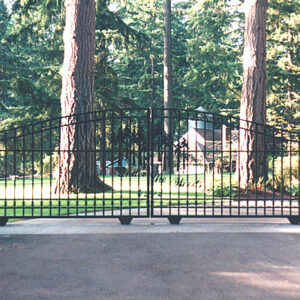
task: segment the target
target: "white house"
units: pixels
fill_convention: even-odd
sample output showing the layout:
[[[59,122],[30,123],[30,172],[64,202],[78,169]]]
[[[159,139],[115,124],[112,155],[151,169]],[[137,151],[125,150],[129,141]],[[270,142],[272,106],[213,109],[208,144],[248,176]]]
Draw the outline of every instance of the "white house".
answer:
[[[217,126],[221,129],[215,129],[207,114],[207,119],[205,122],[200,120],[189,120],[189,129],[174,145],[175,149],[180,149],[180,155],[179,171],[177,167],[175,172],[181,174],[202,174],[206,166],[206,170],[214,168],[219,171],[221,167],[226,168],[234,168],[235,166],[237,156],[235,150],[237,150],[238,142],[238,129],[231,130],[224,124],[214,124],[216,128]],[[201,106],[198,110],[205,111]],[[177,166],[178,164],[178,158],[177,160]]]

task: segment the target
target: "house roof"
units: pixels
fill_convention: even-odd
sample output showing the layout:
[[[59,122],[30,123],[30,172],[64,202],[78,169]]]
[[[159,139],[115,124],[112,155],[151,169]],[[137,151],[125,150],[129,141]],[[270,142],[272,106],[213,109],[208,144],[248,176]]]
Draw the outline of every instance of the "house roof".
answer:
[[[202,152],[205,151],[211,152],[212,151],[218,151],[222,149],[222,129],[208,129],[192,128],[187,132],[179,139],[179,143],[185,140],[188,147],[188,151],[192,153],[196,151]],[[232,150],[236,148],[238,144],[238,130],[232,130],[230,134],[231,148]],[[227,139],[229,138],[227,135]],[[228,139],[227,142],[228,144]]]

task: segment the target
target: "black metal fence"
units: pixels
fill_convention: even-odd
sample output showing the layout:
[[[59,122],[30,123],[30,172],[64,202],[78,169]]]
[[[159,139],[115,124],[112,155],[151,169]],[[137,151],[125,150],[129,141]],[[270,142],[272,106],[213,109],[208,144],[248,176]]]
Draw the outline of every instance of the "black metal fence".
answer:
[[[0,132],[0,223],[5,224],[8,218],[105,217],[117,217],[123,223],[129,223],[133,217],[168,217],[171,223],[178,223],[182,217],[288,217],[291,223],[300,223],[300,140],[299,133],[249,122],[216,114],[191,110],[136,109],[136,110],[101,111],[75,115],[43,121]]]

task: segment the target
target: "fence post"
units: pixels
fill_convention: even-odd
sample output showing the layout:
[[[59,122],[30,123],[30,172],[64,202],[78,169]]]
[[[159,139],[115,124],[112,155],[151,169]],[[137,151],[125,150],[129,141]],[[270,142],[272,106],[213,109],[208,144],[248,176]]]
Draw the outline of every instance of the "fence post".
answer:
[[[0,226],[5,226],[9,218],[5,217],[0,217]]]

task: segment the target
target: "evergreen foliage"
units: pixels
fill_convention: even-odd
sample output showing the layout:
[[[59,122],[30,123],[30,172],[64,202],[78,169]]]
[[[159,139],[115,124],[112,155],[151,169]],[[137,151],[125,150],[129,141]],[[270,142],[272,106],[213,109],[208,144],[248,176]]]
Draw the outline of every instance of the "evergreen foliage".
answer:
[[[188,41],[188,55],[189,67],[185,77],[187,86],[192,87],[193,94],[189,97],[193,107],[195,102],[202,106],[214,111],[226,110],[237,111],[240,97],[242,67],[241,63],[242,47],[242,35],[241,20],[242,16],[237,8],[230,5],[227,0],[219,0],[217,1],[206,0],[202,1],[197,1],[191,8],[188,15],[187,27],[191,37]]]
[[[241,91],[242,72],[243,22],[242,4],[226,0],[190,0],[188,1],[174,1],[172,9],[173,100],[174,107],[187,108],[195,108],[200,105],[212,111],[238,115]],[[63,0],[29,0],[15,1],[9,11],[5,5],[4,0],[0,0],[0,110],[1,128],[5,128],[59,115],[60,111],[59,100],[61,85],[60,71],[63,59],[63,45],[62,36],[64,25]],[[97,103],[96,109],[103,108],[132,107],[163,107],[163,0],[97,0],[96,35],[96,56],[95,91]],[[270,125],[282,125],[289,128],[300,128],[300,104],[299,77],[300,73],[299,56],[300,0],[270,0],[268,5],[267,40],[267,120]]]
[[[300,40],[300,0],[289,1],[279,0],[273,0],[269,2],[267,31],[267,68],[268,88],[267,99],[268,103],[267,120],[273,125],[280,123],[292,129],[300,125],[300,85],[299,81],[300,77],[300,50],[299,46]]]

